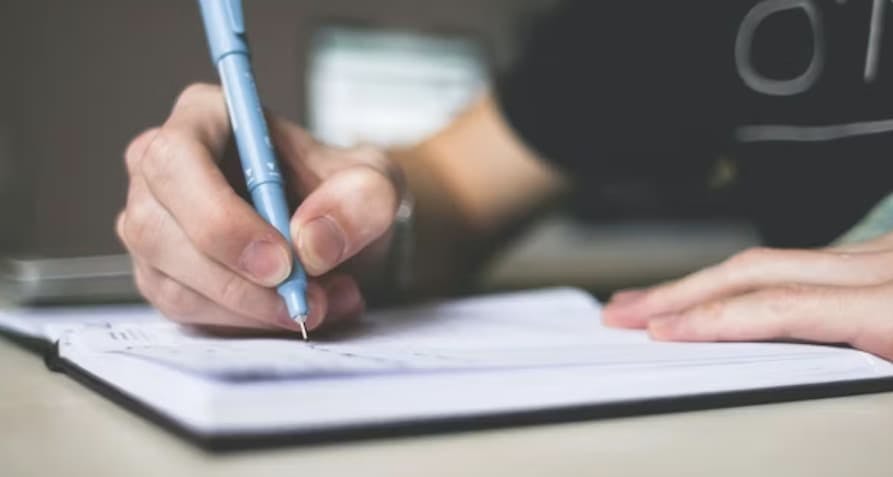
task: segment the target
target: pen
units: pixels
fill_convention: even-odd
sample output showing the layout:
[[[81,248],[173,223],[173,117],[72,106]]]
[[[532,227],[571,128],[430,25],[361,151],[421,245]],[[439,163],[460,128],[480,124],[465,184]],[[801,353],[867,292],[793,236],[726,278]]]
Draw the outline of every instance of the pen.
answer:
[[[209,45],[212,62],[218,70],[223,88],[230,119],[247,185],[257,212],[289,241],[289,213],[284,192],[284,181],[279,169],[259,98],[249,58],[241,0],[198,0]],[[277,291],[285,301],[289,314],[300,326],[303,338],[308,339],[305,323],[309,312],[306,296],[307,277],[301,265],[295,258],[290,276],[277,287]]]

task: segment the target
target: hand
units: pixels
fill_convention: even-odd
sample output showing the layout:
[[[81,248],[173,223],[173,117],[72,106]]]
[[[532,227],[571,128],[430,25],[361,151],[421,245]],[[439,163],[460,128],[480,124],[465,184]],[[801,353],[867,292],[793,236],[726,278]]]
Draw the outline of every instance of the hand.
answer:
[[[117,233],[132,256],[136,282],[142,294],[168,318],[186,324],[222,327],[298,330],[273,287],[289,276],[291,265],[289,243],[240,196],[220,168],[231,134],[223,95],[217,86],[194,85],[183,91],[165,124],[142,134],[132,141],[125,154],[129,183],[127,202],[117,221]],[[307,292],[311,310],[306,326],[312,330],[324,323],[356,318],[365,306],[356,279],[336,268],[361,252],[370,254],[385,247],[398,203],[398,171],[377,151],[370,148],[343,150],[321,146],[298,126],[273,116],[267,120],[291,192],[304,199],[291,219],[291,234],[299,259],[311,277]],[[233,177],[233,184],[245,183],[243,177]]]
[[[617,293],[604,309],[604,322],[612,327],[646,328],[652,337],[659,340],[688,341],[742,341],[786,339],[828,343],[845,343],[893,361],[893,232],[879,239],[855,245],[814,250],[782,250],[758,248],[743,252],[721,264],[700,271],[680,280],[645,290],[632,290]]]

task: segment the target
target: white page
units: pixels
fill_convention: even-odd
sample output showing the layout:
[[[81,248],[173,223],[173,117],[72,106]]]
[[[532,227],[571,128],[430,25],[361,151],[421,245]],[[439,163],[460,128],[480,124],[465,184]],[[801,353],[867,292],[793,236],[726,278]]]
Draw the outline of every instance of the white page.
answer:
[[[641,334],[603,329],[599,325],[599,307],[589,295],[575,290],[561,289],[491,298],[470,299],[459,302],[428,305],[369,314],[362,322],[337,334],[316,336],[308,343],[296,338],[248,338],[232,339],[204,336],[168,323],[151,326],[125,324],[81,333],[75,339],[85,349],[135,357],[201,375],[233,380],[323,376],[346,374],[572,365],[610,359],[611,350],[593,346],[602,343],[646,343]]]
[[[197,432],[272,432],[285,429],[312,429],[412,419],[481,414],[748,389],[893,376],[893,365],[869,355],[850,349],[775,343],[691,344],[650,342],[643,332],[614,330],[601,327],[599,306],[585,293],[571,290],[552,290],[494,297],[370,314],[363,324],[344,334],[309,343],[286,339],[222,339],[188,334],[173,325],[123,325],[75,332],[62,341],[63,356],[134,397],[145,402]]]

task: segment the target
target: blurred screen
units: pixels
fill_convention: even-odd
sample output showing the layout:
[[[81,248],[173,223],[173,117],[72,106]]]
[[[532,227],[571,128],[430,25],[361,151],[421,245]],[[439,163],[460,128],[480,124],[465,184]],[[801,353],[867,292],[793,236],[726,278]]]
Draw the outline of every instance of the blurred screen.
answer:
[[[308,116],[310,128],[319,139],[334,145],[347,146],[363,142],[387,146],[412,144],[443,127],[487,86],[489,74],[482,50],[476,42],[466,37],[339,27],[324,27],[316,33],[308,67]]]

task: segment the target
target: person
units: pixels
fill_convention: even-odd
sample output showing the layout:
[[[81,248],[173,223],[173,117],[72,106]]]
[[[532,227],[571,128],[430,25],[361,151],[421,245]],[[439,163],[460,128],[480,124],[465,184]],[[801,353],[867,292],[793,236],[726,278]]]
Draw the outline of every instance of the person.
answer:
[[[504,239],[552,202],[569,197],[581,215],[596,219],[636,215],[683,216],[741,215],[754,221],[771,247],[754,248],[682,279],[644,289],[619,291],[606,306],[603,319],[611,326],[646,329],[658,340],[719,341],[779,339],[848,344],[893,360],[893,202],[884,202],[856,233],[858,239],[830,244],[890,192],[893,95],[893,66],[879,52],[884,18],[874,18],[870,3],[793,0],[702,2],[564,2],[531,30],[521,56],[492,89],[440,133],[410,148],[384,151],[368,146],[344,149],[322,145],[296,124],[270,114],[270,128],[293,194],[292,238],[297,255],[311,276],[309,329],[345,323],[359,316],[365,307],[364,283],[381,284],[399,234],[394,225],[397,211],[410,195],[414,203],[413,294],[437,294],[460,289]],[[233,156],[226,107],[219,87],[199,84],[184,89],[166,122],[135,137],[125,153],[129,182],[127,202],[117,221],[117,233],[131,254],[139,290],[168,317],[182,323],[215,327],[297,330],[273,288],[290,273],[289,246],[248,204]]]

